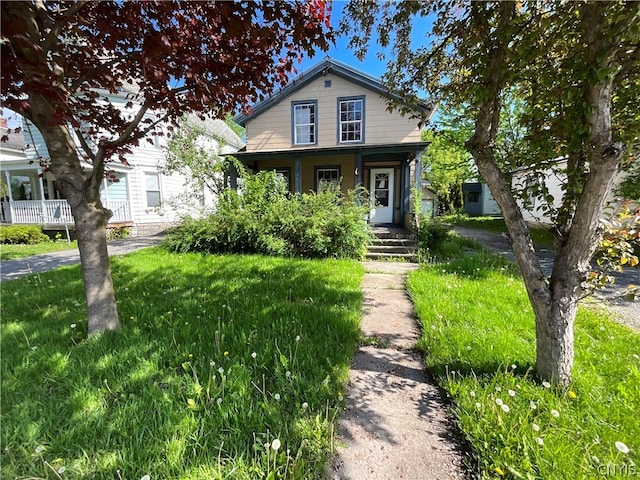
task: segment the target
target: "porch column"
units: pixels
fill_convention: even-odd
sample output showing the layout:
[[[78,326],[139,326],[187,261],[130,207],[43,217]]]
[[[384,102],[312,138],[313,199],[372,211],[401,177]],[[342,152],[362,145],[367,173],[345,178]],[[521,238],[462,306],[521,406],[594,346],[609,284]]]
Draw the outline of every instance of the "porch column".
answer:
[[[301,158],[297,156],[294,161],[294,187],[295,193],[302,193],[302,175]]]
[[[420,189],[422,188],[422,167],[423,169],[422,158],[423,150],[418,150],[415,155],[415,176],[416,174],[415,183],[417,188]]]
[[[43,225],[46,223],[47,212],[44,195],[43,173],[41,168],[39,167],[37,168],[38,178],[38,184],[40,193],[40,197],[42,221]],[[32,191],[32,197],[33,195],[33,189]]]
[[[411,181],[411,161],[403,162],[402,171],[402,180],[401,191],[403,192],[403,196],[402,209],[401,213],[404,217],[404,214],[411,211],[410,206],[410,199],[412,182]]]
[[[238,172],[236,167],[235,164],[231,163],[229,171],[229,185],[233,190],[237,190],[238,182],[237,184],[238,176]]]
[[[362,169],[363,167],[362,156],[360,152],[359,152],[355,154],[355,162],[354,183],[354,187],[357,188],[362,185]]]

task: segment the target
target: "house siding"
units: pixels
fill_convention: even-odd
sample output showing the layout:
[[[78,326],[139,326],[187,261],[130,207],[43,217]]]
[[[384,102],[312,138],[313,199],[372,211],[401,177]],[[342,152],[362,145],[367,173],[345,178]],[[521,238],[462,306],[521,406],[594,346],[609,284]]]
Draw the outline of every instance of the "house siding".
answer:
[[[317,144],[309,147],[297,146],[296,149],[333,147],[338,145],[338,106],[337,99],[341,97],[364,97],[366,145],[381,145],[389,143],[420,142],[420,130],[415,119],[403,117],[397,112],[388,112],[386,99],[373,92],[333,74],[327,74],[311,82],[262,114],[255,117],[246,123],[247,139],[246,152],[262,152],[284,150],[292,147],[291,119],[291,106],[293,102],[317,101],[316,121],[317,125]],[[325,88],[325,80],[331,80],[331,87]]]

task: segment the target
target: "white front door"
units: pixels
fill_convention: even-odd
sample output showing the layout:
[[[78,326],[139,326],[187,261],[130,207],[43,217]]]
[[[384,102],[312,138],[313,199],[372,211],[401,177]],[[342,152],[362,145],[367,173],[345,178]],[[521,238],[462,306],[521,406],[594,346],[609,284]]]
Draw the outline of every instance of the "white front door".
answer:
[[[371,202],[370,223],[393,223],[394,197],[394,168],[380,168],[378,169],[371,169],[370,174],[371,183],[370,184],[370,196]]]

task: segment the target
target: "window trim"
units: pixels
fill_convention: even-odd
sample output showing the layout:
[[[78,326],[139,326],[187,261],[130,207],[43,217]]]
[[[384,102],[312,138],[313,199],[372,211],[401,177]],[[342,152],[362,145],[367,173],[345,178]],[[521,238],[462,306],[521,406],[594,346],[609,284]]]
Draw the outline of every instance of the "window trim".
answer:
[[[319,171],[324,170],[337,170],[337,176],[338,186],[341,187],[342,176],[341,173],[341,165],[321,165],[314,167],[314,182],[315,190],[317,193],[320,184],[318,176]]]
[[[291,101],[291,140],[292,146],[300,146],[317,145],[318,141],[318,100],[303,100],[299,101]],[[313,105],[314,111],[314,122],[308,125],[313,125],[314,142],[306,142],[302,143],[297,141],[296,130],[296,106]]]
[[[337,144],[358,144],[365,143],[365,130],[366,108],[366,95],[357,96],[337,97]],[[361,136],[360,140],[342,140],[342,126],[343,124],[341,118],[341,103],[351,101],[362,101],[362,116],[360,122],[360,129]],[[355,123],[355,121],[347,121],[350,123]]]
[[[145,203],[147,208],[158,208],[162,206],[163,202],[162,187],[161,176],[159,172],[155,171],[146,171],[142,173],[144,173],[145,199]],[[147,182],[147,177],[155,174],[158,180],[158,190],[149,190]],[[149,205],[149,200],[148,193],[151,192],[158,192],[159,197],[158,201],[158,205],[153,206]]]

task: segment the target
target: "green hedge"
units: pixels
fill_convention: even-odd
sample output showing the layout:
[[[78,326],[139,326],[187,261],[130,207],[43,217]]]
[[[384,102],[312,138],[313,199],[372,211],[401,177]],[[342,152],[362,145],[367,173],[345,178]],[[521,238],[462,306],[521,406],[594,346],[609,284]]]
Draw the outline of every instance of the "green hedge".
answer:
[[[169,250],[176,252],[237,253],[259,253],[278,256],[292,256],[310,258],[363,258],[371,237],[365,218],[368,209],[360,204],[358,192],[354,192],[344,195],[336,189],[329,189],[318,193],[290,194],[281,180],[272,172],[261,172],[257,175],[245,177],[240,195],[232,190],[225,191],[220,199],[217,211],[204,219],[186,219],[178,226],[169,231],[164,244]]]
[[[0,227],[0,244],[32,244],[45,243],[50,241],[50,238],[42,232],[41,227],[34,225],[9,225]]]

